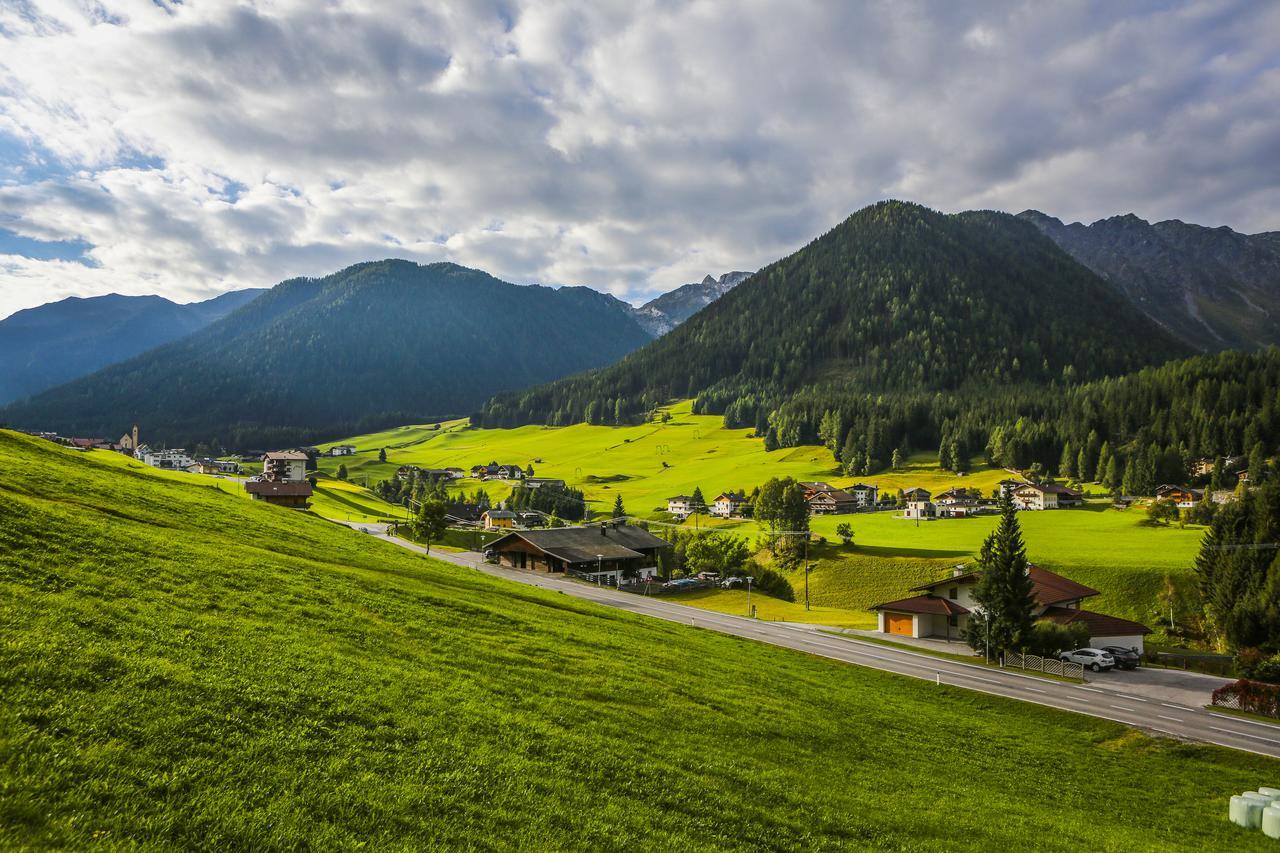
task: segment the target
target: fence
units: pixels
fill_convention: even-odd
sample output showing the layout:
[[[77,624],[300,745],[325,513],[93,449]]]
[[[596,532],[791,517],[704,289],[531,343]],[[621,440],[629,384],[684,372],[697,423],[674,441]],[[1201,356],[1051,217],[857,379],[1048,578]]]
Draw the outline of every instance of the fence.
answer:
[[[1212,706],[1248,712],[1280,719],[1280,685],[1251,681],[1242,679],[1236,682],[1220,687],[1212,693]]]
[[[1006,668],[1016,667],[1028,671],[1035,671],[1084,681],[1084,668],[1082,664],[1029,654],[1021,654],[1010,652],[1005,652],[1003,664]]]
[[[1147,658],[1149,662],[1162,666],[1224,676],[1231,676],[1235,674],[1234,659],[1228,655],[1199,654],[1157,651],[1148,651]]]

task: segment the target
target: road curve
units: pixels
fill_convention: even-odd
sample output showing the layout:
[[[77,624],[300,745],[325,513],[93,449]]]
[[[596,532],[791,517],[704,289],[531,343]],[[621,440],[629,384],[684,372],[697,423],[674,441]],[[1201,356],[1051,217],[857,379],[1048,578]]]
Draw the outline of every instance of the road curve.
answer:
[[[560,577],[507,569],[485,563],[476,552],[447,552],[436,550],[429,556],[515,582],[553,590],[615,608],[758,641],[844,662],[1115,721],[1159,735],[1219,745],[1280,759],[1280,726],[1089,685],[1055,681],[890,647],[824,632],[820,626],[772,622],[723,614]],[[385,525],[350,523],[352,527],[423,555],[427,549],[388,534]]]

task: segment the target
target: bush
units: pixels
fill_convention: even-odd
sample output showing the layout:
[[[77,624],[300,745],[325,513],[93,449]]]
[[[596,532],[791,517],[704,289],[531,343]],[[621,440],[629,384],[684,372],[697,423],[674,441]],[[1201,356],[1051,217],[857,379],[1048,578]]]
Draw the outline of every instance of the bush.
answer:
[[[1047,621],[1040,621],[1035,623],[1025,645],[1027,652],[1044,657],[1055,657],[1061,652],[1086,646],[1089,641],[1089,631],[1083,624],[1063,625]]]
[[[1242,679],[1234,683],[1226,685],[1215,690],[1212,695],[1212,705],[1232,707],[1242,710],[1267,716],[1280,718],[1280,685]]]
[[[1280,683],[1280,653],[1268,655],[1260,650],[1253,648],[1240,649],[1235,656],[1235,668],[1242,678],[1261,682]]]

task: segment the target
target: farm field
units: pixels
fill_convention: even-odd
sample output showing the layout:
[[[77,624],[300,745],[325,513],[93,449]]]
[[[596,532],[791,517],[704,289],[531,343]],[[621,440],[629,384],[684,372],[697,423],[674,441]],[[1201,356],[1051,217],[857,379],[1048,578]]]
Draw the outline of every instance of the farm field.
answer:
[[[1226,796],[1280,776],[1280,762],[1248,754],[1154,739],[1118,724],[915,681],[597,606],[420,557],[317,517],[242,499],[210,479],[158,473],[104,453],[81,454],[3,430],[0,446],[0,696],[0,847],[462,848],[483,837],[509,848],[1020,849],[1033,837],[1073,850],[1271,849],[1261,834],[1238,831],[1224,819]]]
[[[331,473],[344,462],[352,479],[374,481],[392,476],[398,465],[469,468],[478,463],[533,464],[537,476],[559,477],[583,491],[597,512],[607,512],[620,492],[631,515],[662,520],[667,496],[701,487],[708,501],[725,488],[750,489],[777,475],[847,485],[859,479],[838,474],[835,460],[825,448],[810,446],[765,453],[762,441],[749,437],[750,430],[726,430],[720,417],[692,415],[688,401],[670,407],[672,421],[633,427],[577,426],[554,428],[531,426],[510,430],[471,430],[461,420],[432,427],[410,426],[336,442],[356,444],[357,456],[321,460],[321,469]],[[1142,509],[1114,510],[1107,499],[1096,499],[1078,509],[1020,513],[1020,519],[1031,560],[1103,592],[1089,607],[1156,626],[1153,612],[1167,576],[1179,588],[1192,584],[1191,572],[1203,528],[1145,527]],[[913,523],[881,512],[813,518],[812,531],[836,544],[835,526],[846,521],[855,529],[855,548],[828,545],[814,549],[817,566],[810,579],[811,603],[838,610],[843,623],[868,623],[868,605],[904,596],[909,588],[973,558],[997,520],[994,516]],[[931,454],[916,454],[902,470],[860,478],[888,491],[919,485],[935,493],[953,486],[975,487],[988,495],[1008,473],[980,465],[965,478],[940,470]],[[701,516],[697,525],[728,530],[754,541],[762,531],[752,520],[719,520]],[[483,485],[495,501],[509,495],[509,483],[463,480],[453,488],[471,492]],[[796,572],[791,584],[799,592],[804,576]],[[376,461],[380,447],[387,448],[387,463]],[[317,511],[327,515],[335,509],[318,502]]]

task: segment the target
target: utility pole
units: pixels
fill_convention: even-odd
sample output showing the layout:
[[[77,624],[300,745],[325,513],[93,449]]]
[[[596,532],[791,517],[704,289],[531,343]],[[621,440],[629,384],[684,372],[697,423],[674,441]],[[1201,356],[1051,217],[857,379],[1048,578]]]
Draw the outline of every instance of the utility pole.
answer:
[[[805,610],[809,611],[810,607],[809,586],[809,574],[810,570],[808,556],[809,535],[806,531],[804,535],[804,555],[803,559],[804,565],[805,593]]]

